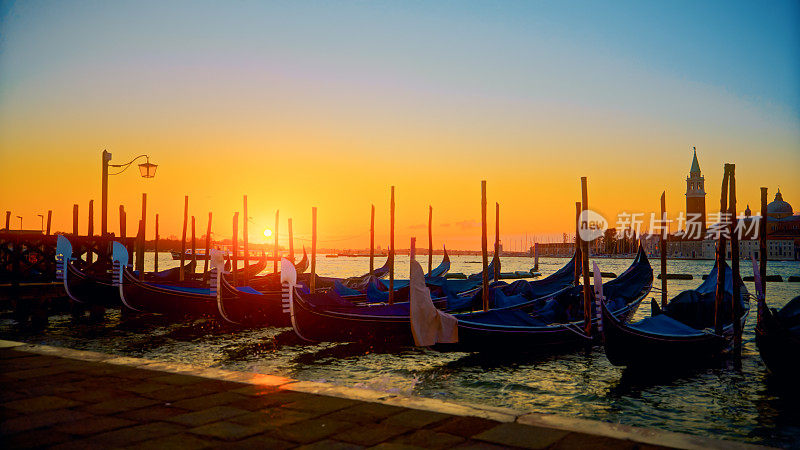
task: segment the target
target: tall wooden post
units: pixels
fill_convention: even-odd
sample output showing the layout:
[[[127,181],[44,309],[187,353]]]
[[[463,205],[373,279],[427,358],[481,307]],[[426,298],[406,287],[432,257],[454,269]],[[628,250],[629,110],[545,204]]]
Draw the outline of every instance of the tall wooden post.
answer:
[[[390,269],[389,292],[389,304],[393,304],[394,300],[394,277],[395,255],[395,241],[394,237],[395,219],[395,187],[391,185],[390,212],[390,252],[389,256],[390,260]]]
[[[158,253],[159,249],[158,245],[160,236],[159,235],[159,214],[155,214],[155,229],[154,252],[154,272],[158,272],[158,263],[159,255]]]
[[[6,230],[10,230],[10,223],[11,211],[6,211],[5,228]],[[75,206],[77,206],[76,204]]]
[[[486,180],[481,180],[481,227],[482,233],[481,237],[482,251],[482,296],[483,310],[488,312],[489,308],[488,265],[488,250],[487,227],[487,207]]]
[[[661,304],[662,308],[666,307],[667,301],[667,241],[668,231],[666,227],[667,222],[667,218],[665,198],[665,191],[663,191],[660,199],[661,207],[661,221],[662,229],[660,243],[661,274],[662,280],[661,284],[662,296],[661,294],[662,300]]]
[[[136,268],[139,273],[139,280],[143,281],[144,279],[144,222],[141,218],[138,222],[135,251],[136,255],[136,261],[135,259]]]
[[[761,290],[766,299],[766,271],[768,258],[767,247],[767,223],[768,217],[767,213],[768,205],[768,193],[766,187],[760,187],[761,197],[761,215],[759,225],[758,237],[759,241],[759,269],[761,281]],[[762,308],[758,308],[757,324],[761,324],[761,318]]]
[[[496,216],[495,237],[494,252],[498,262],[500,261],[500,235],[499,228],[500,213],[499,202],[496,202]],[[496,264],[494,268],[494,273],[493,275],[494,281],[498,281],[500,278],[500,264]]]
[[[52,210],[48,210],[47,218],[46,231],[46,235],[50,235],[51,229]]]
[[[196,271],[196,262],[197,258],[196,253],[196,226],[195,217],[193,214],[191,217],[191,247],[192,259],[195,263],[195,267],[190,278],[193,279]]]
[[[430,204],[429,207],[428,233],[429,242],[428,245],[428,273],[432,272],[433,253],[432,230],[432,207]]]
[[[232,279],[235,286],[237,283],[237,279],[236,272],[238,268],[238,219],[239,213],[235,211],[233,218],[233,226],[232,249]]]
[[[244,257],[243,265],[244,269],[242,284],[246,285],[248,281],[248,276],[249,258],[250,254],[249,251],[249,247],[248,224],[249,220],[247,204],[247,195],[243,195],[243,220],[242,229],[243,233]]]
[[[732,301],[731,310],[734,335],[734,354],[736,358],[741,358],[742,338],[742,325],[739,319],[742,314],[742,306],[740,300],[740,286],[739,282],[740,276],[739,244],[737,231],[736,200],[735,164],[730,164],[729,169],[729,210],[731,218],[730,227],[731,264],[733,280],[732,287]]]
[[[137,253],[137,268],[140,273],[140,278],[143,279],[144,269],[145,241],[146,243],[146,219],[147,201],[147,197],[146,193],[142,193],[141,217],[140,222],[140,232],[141,236],[139,242],[139,250]]]
[[[279,210],[276,210],[275,218],[274,237],[273,263],[273,273],[277,273],[279,264]]]
[[[374,270],[374,233],[375,227],[374,229],[375,215],[375,208],[374,203],[371,207],[370,230],[370,249],[369,270],[369,274],[372,275]]]
[[[185,257],[186,245],[187,226],[188,216],[188,195],[185,196],[183,221],[181,246],[180,263],[179,280],[183,282],[185,277],[184,274]]]
[[[288,224],[289,246],[289,257],[290,261],[294,262],[295,260],[294,248],[293,243],[293,235],[292,218],[288,218]]]
[[[124,208],[124,204],[119,206],[120,229],[120,235],[123,239],[127,237],[127,222],[126,213]]]
[[[74,236],[78,236],[78,216],[79,208],[78,204],[74,204],[73,207],[73,234]],[[7,224],[7,230],[8,228],[8,222]],[[10,216],[10,211],[9,214]]]
[[[575,250],[574,281],[574,286],[579,286],[580,282],[580,276],[582,265],[582,257],[581,244],[580,240],[579,233],[581,210],[581,202],[575,202],[576,209],[575,224]]]
[[[89,200],[88,211],[88,223],[87,236],[94,236],[93,219],[94,215],[93,206],[93,200]],[[90,248],[86,255],[86,261],[91,264],[93,261],[94,252]]]
[[[205,277],[209,276],[208,275],[208,270],[210,258],[211,240],[212,218],[212,212],[209,212],[207,225],[207,229],[205,241],[205,251],[204,268],[203,272]]]
[[[715,333],[719,335],[723,329],[722,306],[725,294],[725,272],[724,268],[726,257],[726,240],[723,225],[723,223],[720,223],[719,235],[717,243],[717,278],[715,298]],[[724,220],[727,213],[727,203],[729,175],[728,164],[725,164],[721,193],[720,206],[720,222]]]
[[[101,237],[105,236],[107,232],[108,197],[108,164],[111,158],[111,154],[104,149],[101,156],[102,160],[102,169],[101,192]]]
[[[590,284],[589,257],[589,243],[581,238],[582,262],[583,284],[584,310],[584,330],[587,336],[591,336],[591,298],[592,292]],[[581,177],[582,203],[581,201],[582,217],[581,222],[585,222],[585,217],[582,212],[588,210],[588,196],[587,177]],[[581,223],[581,228],[588,228],[588,224]]]
[[[312,241],[311,270],[310,289],[311,293],[315,293],[316,269],[316,264],[317,230],[317,208],[312,206]]]

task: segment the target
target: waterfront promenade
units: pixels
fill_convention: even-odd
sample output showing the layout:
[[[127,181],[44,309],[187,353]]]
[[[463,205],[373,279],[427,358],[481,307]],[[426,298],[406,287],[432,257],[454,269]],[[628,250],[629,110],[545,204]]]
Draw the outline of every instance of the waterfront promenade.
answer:
[[[297,381],[281,377],[173,364],[46,346],[0,340],[0,379],[2,384],[0,437],[3,448],[182,448],[393,448],[621,448],[625,449],[684,448],[751,448],[739,443],[550,415],[522,414],[508,409],[480,407],[318,383]]]

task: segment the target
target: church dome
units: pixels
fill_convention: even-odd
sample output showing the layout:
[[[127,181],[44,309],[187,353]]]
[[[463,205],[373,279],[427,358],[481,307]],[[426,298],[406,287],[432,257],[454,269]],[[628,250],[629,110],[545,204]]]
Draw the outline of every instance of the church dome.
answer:
[[[793,215],[793,210],[790,204],[784,201],[780,192],[780,190],[778,190],[773,201],[767,205],[767,214],[789,215]]]

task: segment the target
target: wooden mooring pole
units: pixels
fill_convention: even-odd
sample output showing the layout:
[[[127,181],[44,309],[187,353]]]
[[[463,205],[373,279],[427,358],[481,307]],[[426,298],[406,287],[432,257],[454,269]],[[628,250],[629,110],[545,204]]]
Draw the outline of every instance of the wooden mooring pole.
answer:
[[[245,255],[243,263],[244,271],[242,279],[242,285],[247,285],[248,279],[249,255],[250,257],[249,248],[248,223],[249,221],[247,199],[247,195],[243,195],[243,222],[242,226],[243,238],[244,253]]]
[[[276,210],[275,219],[274,239],[273,262],[273,273],[278,273],[279,261],[279,210]]]
[[[661,279],[662,300],[661,305],[662,309],[666,307],[667,303],[667,243],[668,229],[666,228],[667,220],[665,197],[665,191],[663,191],[660,199],[661,213],[661,221],[662,230],[660,240]]]
[[[579,234],[579,239],[581,243],[582,257],[583,288],[584,306],[584,330],[587,336],[591,336],[592,327],[591,316],[592,289],[590,285],[589,256],[589,246],[588,241],[582,239]],[[588,223],[586,223],[586,217],[583,213],[583,211],[588,211],[588,194],[587,177],[581,177],[581,185],[582,199],[581,206],[582,212],[580,229],[588,229]]]
[[[487,227],[487,206],[486,181],[482,179],[481,184],[481,233],[482,255],[482,296],[483,310],[488,311],[489,310],[488,267],[488,250]]]
[[[184,209],[183,222],[182,233],[181,250],[180,259],[179,280],[183,282],[185,277],[184,274],[185,257],[186,245],[187,226],[188,216],[188,195],[185,196]]]
[[[235,211],[233,218],[233,226],[232,249],[232,269],[231,274],[234,285],[238,284],[237,283],[237,279],[236,272],[238,268],[238,219],[239,213]]]
[[[428,231],[428,273],[432,272],[433,254],[433,250],[432,229],[432,214],[433,214],[431,205],[429,205]]]
[[[768,191],[766,187],[760,187],[761,199],[761,212],[758,235],[759,243],[759,270],[761,281],[761,291],[766,299],[766,272],[768,256],[767,249],[767,227]],[[761,324],[762,316],[762,308],[757,308],[757,326]]]
[[[390,250],[389,254],[390,262],[389,296],[389,304],[394,304],[394,282],[395,250],[395,186],[391,186],[390,209]]]
[[[137,252],[137,259],[136,264],[140,274],[140,280],[143,280],[144,276],[144,259],[145,253],[146,231],[147,200],[147,193],[142,193],[141,215],[140,224],[140,231],[139,248]]]
[[[88,223],[87,236],[94,236],[93,221],[94,212],[93,209],[93,200],[90,199],[88,209]],[[94,252],[90,249],[87,253],[86,258],[87,263],[92,263],[93,261]]]
[[[312,237],[311,266],[310,289],[311,293],[315,293],[316,269],[316,260],[317,238],[317,208],[312,206]]]
[[[48,210],[47,216],[46,229],[46,235],[48,235],[49,236],[51,232],[51,224],[52,214],[52,210]]]
[[[191,247],[192,259],[195,266],[194,270],[192,270],[190,278],[193,280],[196,272],[196,259],[197,261],[196,252],[196,224],[195,217],[193,214],[191,217]]]
[[[293,262],[294,263],[295,262],[295,258],[293,240],[293,235],[292,218],[288,218],[288,224],[289,246],[289,260]]]
[[[370,245],[369,274],[372,275],[374,271],[374,242],[375,220],[375,207],[373,203],[371,206],[370,229]]]
[[[203,271],[205,279],[208,277],[208,272],[210,257],[211,241],[212,219],[212,212],[209,212],[208,216],[206,237],[205,240],[205,249],[204,269]]]
[[[725,272],[724,268],[726,257],[726,241],[724,229],[719,230],[719,236],[717,242],[717,252],[716,256],[717,262],[717,279],[715,297],[715,311],[714,315],[715,323],[715,332],[718,336],[722,333],[723,329],[722,309],[725,292]],[[720,222],[719,227],[723,226],[722,222],[726,216],[728,208],[727,209],[728,186],[729,175],[728,164],[725,164],[721,193],[720,204]]]
[[[158,245],[159,243],[159,214],[155,214],[155,229],[154,252],[154,272],[158,272],[158,261],[159,257],[158,253],[159,249]]]
[[[124,205],[120,205],[119,208],[120,231],[120,235],[123,239],[127,237],[127,226],[126,213],[124,207]]]
[[[78,216],[79,208],[78,204],[74,204],[73,207],[73,230],[72,234],[77,237],[78,235]]]
[[[581,202],[576,202],[575,205],[576,209],[575,224],[575,249],[574,256],[575,260],[574,271],[574,286],[579,286],[580,282],[580,275],[582,267],[581,246],[580,238],[579,233],[581,210]]]
[[[735,164],[729,164],[729,204],[730,224],[729,231],[730,235],[732,280],[732,302],[731,309],[734,337],[734,344],[733,351],[736,358],[741,358],[742,342],[742,324],[740,320],[742,313],[742,305],[740,299],[741,294],[739,281],[740,277],[739,240],[738,242],[736,211],[736,193],[735,170]]]
[[[499,202],[496,202],[496,220],[495,233],[494,254],[497,259],[498,264],[494,266],[494,270],[493,277],[494,281],[498,281],[500,278],[500,272],[501,268],[499,263],[500,261],[500,228],[499,224],[500,216],[500,209]]]
[[[6,211],[5,225],[5,229],[8,230],[10,230],[10,223],[11,211]]]

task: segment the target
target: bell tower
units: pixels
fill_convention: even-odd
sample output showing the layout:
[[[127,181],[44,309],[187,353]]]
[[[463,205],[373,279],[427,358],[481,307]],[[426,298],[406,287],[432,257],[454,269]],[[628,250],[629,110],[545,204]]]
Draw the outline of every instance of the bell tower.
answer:
[[[686,203],[687,231],[693,231],[688,228],[690,222],[699,223],[701,234],[700,239],[704,238],[706,231],[706,214],[705,199],[706,193],[704,189],[704,178],[701,173],[696,153],[696,148],[693,147],[694,153],[689,175],[686,179],[687,185],[686,194]]]

